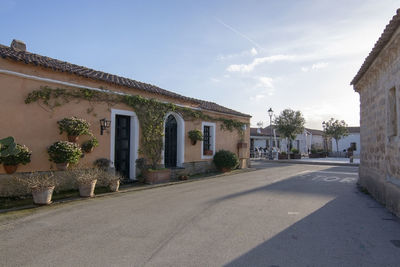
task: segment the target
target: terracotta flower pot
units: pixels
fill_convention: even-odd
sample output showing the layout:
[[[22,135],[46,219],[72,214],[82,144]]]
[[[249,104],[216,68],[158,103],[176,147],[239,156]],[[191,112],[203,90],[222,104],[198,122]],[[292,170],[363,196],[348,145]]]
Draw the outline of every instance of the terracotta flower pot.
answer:
[[[79,187],[79,193],[81,197],[94,197],[94,191],[97,180],[96,178],[95,180],[94,180],[87,184],[80,184]]]
[[[67,137],[69,142],[73,142],[76,143],[79,137],[80,136],[76,136],[68,135]]]
[[[171,177],[171,170],[169,169],[163,169],[161,170],[153,170],[151,171],[147,170],[144,175],[145,177],[145,183],[150,184],[160,183],[169,181]]]
[[[66,171],[69,165],[69,163],[67,162],[65,163],[56,163],[57,170],[64,171]]]
[[[4,165],[3,163],[3,167],[5,171],[7,174],[11,174],[15,173],[18,167],[18,165]]]
[[[196,145],[197,141],[198,140],[191,140],[191,144],[194,145]]]
[[[120,180],[114,180],[116,181],[111,181],[109,185],[110,191],[114,192],[118,192],[118,191],[120,184]]]
[[[41,188],[32,188],[32,190],[33,202],[36,204],[43,205],[47,205],[52,203],[51,198],[52,200],[52,196],[55,186],[51,186],[53,187]]]

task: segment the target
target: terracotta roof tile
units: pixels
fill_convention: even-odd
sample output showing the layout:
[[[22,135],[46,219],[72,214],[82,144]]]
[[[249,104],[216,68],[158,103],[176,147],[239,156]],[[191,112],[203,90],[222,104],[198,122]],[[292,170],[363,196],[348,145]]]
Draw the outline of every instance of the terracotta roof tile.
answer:
[[[388,24],[377,42],[376,42],[374,47],[367,57],[356,75],[351,82],[350,85],[354,85],[359,81],[369,68],[382,50],[390,40],[395,32],[398,28],[400,25],[400,9],[397,9],[396,13]]]
[[[17,51],[9,47],[0,44],[0,56],[5,59],[9,59],[47,68],[57,71],[65,72],[96,80],[112,83],[118,85],[136,89],[151,93],[173,98],[198,104],[201,109],[239,116],[246,117],[251,117],[250,115],[239,112],[219,105],[215,103],[187,97],[158,87],[154,85],[149,84],[118,76],[77,65],[44,56],[24,51]]]

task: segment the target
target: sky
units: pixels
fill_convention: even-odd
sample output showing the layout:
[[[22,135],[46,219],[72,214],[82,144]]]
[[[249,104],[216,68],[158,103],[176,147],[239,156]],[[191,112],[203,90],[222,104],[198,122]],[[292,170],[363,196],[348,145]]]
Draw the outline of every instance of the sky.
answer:
[[[272,108],[276,117],[286,108],[301,111],[305,118],[307,128],[322,129],[322,121],[332,118],[343,120],[350,126],[359,126],[359,96],[349,84],[400,5],[400,0],[298,0],[294,1],[254,0],[175,1],[171,0],[148,1],[87,1],[83,0],[55,1],[1,0],[0,19],[0,44],[9,45],[13,39],[25,41],[28,51],[148,83],[187,96],[214,102],[252,116],[251,126],[255,128],[258,122],[262,122],[264,127],[269,125],[268,109]]]

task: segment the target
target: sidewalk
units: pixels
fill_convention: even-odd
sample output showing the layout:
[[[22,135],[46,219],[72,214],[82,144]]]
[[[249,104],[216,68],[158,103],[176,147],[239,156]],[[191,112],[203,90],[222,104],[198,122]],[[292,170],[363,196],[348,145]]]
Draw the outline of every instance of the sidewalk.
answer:
[[[353,163],[350,163],[349,158],[332,158],[329,157],[325,158],[304,158],[300,159],[280,160],[275,160],[271,161],[267,159],[263,158],[256,159],[256,158],[250,160],[258,161],[256,160],[261,160],[266,162],[281,163],[303,164],[322,165],[344,166],[359,166],[360,162],[360,158],[354,158]]]

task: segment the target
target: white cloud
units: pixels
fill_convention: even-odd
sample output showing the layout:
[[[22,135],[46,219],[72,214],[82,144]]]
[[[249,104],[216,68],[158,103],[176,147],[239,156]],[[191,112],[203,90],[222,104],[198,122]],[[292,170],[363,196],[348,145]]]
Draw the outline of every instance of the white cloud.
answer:
[[[220,79],[214,78],[209,79],[213,82],[220,82]]]
[[[258,94],[254,96],[253,96],[250,97],[251,102],[252,101],[259,101],[263,99],[264,97],[265,99],[265,95],[263,94]]]
[[[257,79],[259,82],[257,86],[260,87],[268,88],[272,88],[274,87],[273,84],[273,79],[269,77],[258,77]]]
[[[235,64],[228,66],[227,71],[232,72],[249,72],[253,71],[255,67],[261,64],[266,63],[273,63],[279,61],[289,61],[293,60],[297,57],[296,56],[290,55],[275,55],[271,56],[258,58],[255,58],[251,63],[247,64]]]
[[[258,51],[253,47],[250,51],[251,55],[253,55],[254,56],[258,54]]]
[[[324,62],[320,62],[320,63],[313,64],[311,68],[314,70],[322,69],[323,68],[327,67],[328,63]]]
[[[328,63],[324,62],[321,62],[313,64],[312,65],[311,67],[301,67],[301,71],[306,72],[310,71],[311,70],[316,70],[314,71],[321,69],[322,69],[328,66]]]
[[[222,61],[236,58],[252,56],[256,56],[258,54],[258,50],[253,47],[249,50],[245,50],[239,53],[223,55],[219,55],[217,56],[217,60]]]

